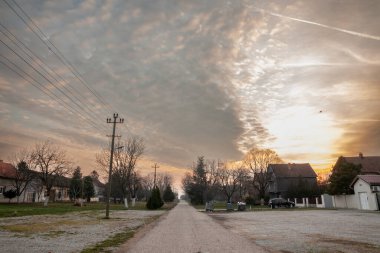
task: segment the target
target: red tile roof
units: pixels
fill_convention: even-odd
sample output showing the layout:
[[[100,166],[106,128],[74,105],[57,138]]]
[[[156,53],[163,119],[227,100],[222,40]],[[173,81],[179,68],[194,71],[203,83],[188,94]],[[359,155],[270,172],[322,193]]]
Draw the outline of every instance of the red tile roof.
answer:
[[[16,177],[16,170],[13,165],[9,163],[5,163],[2,161],[0,161],[0,177],[5,178],[12,179]]]

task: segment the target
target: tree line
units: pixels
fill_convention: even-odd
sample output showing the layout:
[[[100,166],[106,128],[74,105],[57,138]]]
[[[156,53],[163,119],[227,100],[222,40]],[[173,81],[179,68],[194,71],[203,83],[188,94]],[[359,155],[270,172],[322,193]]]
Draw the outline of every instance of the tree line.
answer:
[[[17,196],[17,202],[19,202],[19,197],[28,189],[32,189],[36,194],[38,199],[45,195],[44,205],[48,205],[50,194],[54,186],[60,185],[64,185],[69,188],[69,198],[75,201],[80,198],[88,200],[94,196],[95,190],[93,184],[95,180],[99,181],[99,175],[95,169],[91,174],[83,177],[80,166],[74,167],[72,162],[63,149],[48,140],[41,143],[37,143],[33,148],[24,148],[11,156],[11,162],[15,170],[15,174],[13,175],[12,188],[3,192],[4,197],[11,199]],[[173,179],[169,174],[158,173],[156,177],[156,185],[152,182],[154,181],[152,173],[142,177],[137,168],[137,164],[144,152],[145,146],[142,138],[138,137],[131,137],[123,141],[119,140],[115,146],[124,148],[117,148],[114,157],[113,170],[110,182],[111,186],[111,196],[116,202],[116,199],[122,199],[127,208],[129,199],[134,206],[136,198],[148,200],[151,196],[154,189],[157,188],[160,193],[161,198],[165,197],[165,201],[173,201],[175,197],[171,187]],[[96,163],[102,172],[108,171],[109,161],[109,149],[105,148],[96,155]],[[68,179],[66,176],[72,176]],[[107,182],[109,178],[105,178]]]
[[[134,207],[136,199],[144,199],[148,201],[153,197],[155,201],[159,204],[154,206],[162,207],[163,202],[160,200],[163,198],[165,202],[170,202],[174,200],[175,194],[172,190],[171,186],[173,181],[172,177],[168,174],[164,173],[157,173],[154,185],[154,175],[151,173],[145,176],[141,175],[137,167],[139,160],[141,160],[145,150],[145,145],[143,140],[141,137],[133,136],[125,140],[117,139],[115,146],[116,150],[114,154],[111,179],[106,181],[110,182],[111,192],[111,198],[116,202],[122,200],[126,208],[128,208],[128,201]],[[106,174],[108,172],[110,160],[110,151],[108,148],[104,148],[100,153],[96,154],[96,162],[99,168]],[[108,183],[106,186],[109,187]]]
[[[185,193],[193,204],[204,204],[205,202],[217,199],[223,199],[228,202],[237,201],[244,201],[248,204],[253,204],[263,199],[268,199],[267,192],[272,176],[267,170],[269,164],[284,163],[275,151],[268,149],[251,149],[244,157],[242,161],[236,162],[223,162],[212,160],[206,160],[203,156],[199,157],[191,172],[186,173],[182,181],[182,185]],[[294,197],[303,196],[301,197],[316,196],[321,193],[321,189],[318,185],[309,186],[300,178],[298,183],[289,187],[288,192]]]

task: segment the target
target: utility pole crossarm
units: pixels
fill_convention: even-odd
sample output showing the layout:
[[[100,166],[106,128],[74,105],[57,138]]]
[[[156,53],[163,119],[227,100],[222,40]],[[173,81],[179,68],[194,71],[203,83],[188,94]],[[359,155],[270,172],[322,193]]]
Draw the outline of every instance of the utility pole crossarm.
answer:
[[[156,184],[156,172],[157,168],[158,168],[160,167],[156,164],[158,163],[155,163],[154,166],[151,167],[155,169],[154,174],[154,184],[153,188],[155,188]]]
[[[107,118],[107,123],[109,123],[113,124],[113,131],[111,137],[112,137],[111,146],[110,162],[109,169],[109,174],[107,191],[106,206],[106,217],[108,220],[109,216],[109,211],[111,186],[112,168],[113,161],[114,145],[114,139],[116,136],[115,137],[116,124],[120,123],[124,123],[124,119],[120,118],[118,120],[118,115],[119,114],[115,113],[113,115],[113,122],[111,118]]]

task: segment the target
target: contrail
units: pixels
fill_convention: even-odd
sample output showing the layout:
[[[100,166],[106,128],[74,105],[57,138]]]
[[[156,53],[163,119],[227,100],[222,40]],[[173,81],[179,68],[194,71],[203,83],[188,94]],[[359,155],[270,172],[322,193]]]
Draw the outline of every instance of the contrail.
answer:
[[[263,9],[254,7],[255,8],[265,13],[267,13],[273,16],[284,18],[300,22],[317,26],[332,30],[333,30],[360,37],[380,41],[380,37],[362,33],[357,32],[339,28],[318,23],[306,20],[295,18],[287,16],[280,14],[267,11]]]

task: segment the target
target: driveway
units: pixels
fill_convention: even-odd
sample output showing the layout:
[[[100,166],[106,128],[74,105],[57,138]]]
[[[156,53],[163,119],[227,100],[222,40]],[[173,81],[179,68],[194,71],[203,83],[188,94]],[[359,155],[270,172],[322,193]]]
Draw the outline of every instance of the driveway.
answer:
[[[251,240],[256,244],[261,246],[270,251],[293,252],[350,252],[354,253],[358,252],[380,252],[380,212],[365,212],[353,210],[271,210],[270,211],[219,213],[210,214],[211,217],[235,234],[242,235]]]

